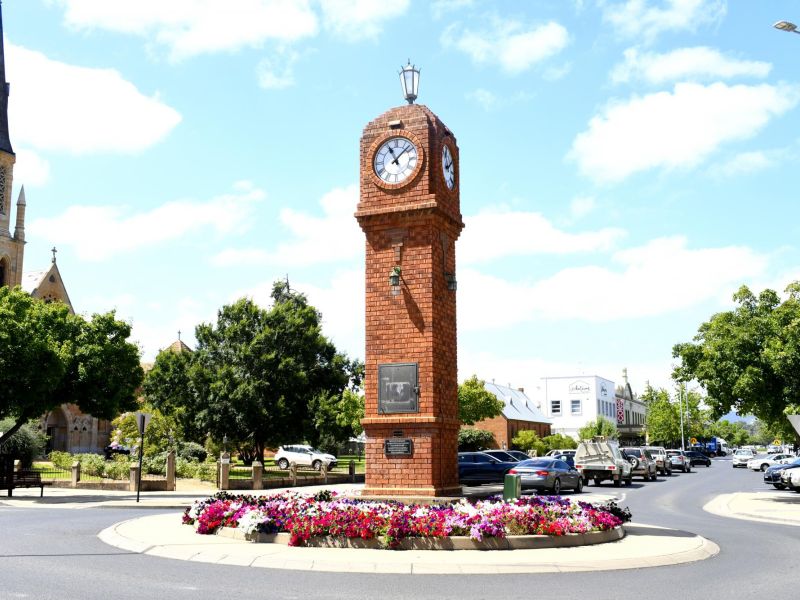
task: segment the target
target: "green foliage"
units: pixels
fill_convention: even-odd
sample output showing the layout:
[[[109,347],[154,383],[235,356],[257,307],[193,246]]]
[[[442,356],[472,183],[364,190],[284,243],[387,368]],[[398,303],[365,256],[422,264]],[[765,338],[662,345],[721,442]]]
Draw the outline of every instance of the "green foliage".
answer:
[[[484,430],[469,428],[460,428],[458,435],[458,447],[459,451],[476,451],[491,447],[495,445],[494,435],[491,432]]]
[[[788,434],[791,430],[784,416],[800,406],[800,282],[794,282],[787,287],[788,298],[782,303],[774,290],[766,289],[756,296],[743,285],[733,297],[737,305],[735,309],[713,315],[708,321],[701,324],[692,342],[679,344],[673,346],[673,356],[681,361],[672,375],[679,381],[697,380],[707,392],[706,404],[712,409],[712,417],[718,417],[734,409],[740,414],[753,414],[776,431]]]
[[[54,466],[60,469],[70,469],[74,461],[73,455],[67,452],[59,451],[52,451],[48,456],[49,460],[53,463]]]
[[[180,445],[180,449],[177,457],[187,461],[195,460],[199,462],[205,461],[208,456],[208,453],[202,445],[194,442],[184,442]]]
[[[31,424],[28,423],[21,426],[16,432],[0,445],[0,455],[8,455],[20,460],[25,468],[29,467],[33,464],[33,459],[43,454],[46,444],[46,437],[42,434]],[[8,430],[15,425],[15,420],[10,418],[0,420],[0,432]]]
[[[559,434],[555,434],[545,437],[541,440],[545,448],[545,453],[550,450],[567,449],[573,449],[577,448],[577,443],[575,439],[570,436]]]
[[[578,435],[581,440],[585,440],[590,439],[596,436],[604,436],[610,439],[618,439],[618,431],[615,423],[602,416],[598,416],[596,420],[587,422],[585,425],[578,430]]]
[[[189,375],[192,353],[187,351],[177,352],[167,348],[158,354],[152,368],[146,374],[142,388],[143,395],[149,406],[171,417],[177,435],[182,439],[198,442],[204,441],[206,432],[199,428],[195,414],[187,408],[193,405],[193,398],[196,393]]]
[[[513,447],[528,453],[538,456],[545,455],[548,449],[545,443],[541,440],[536,432],[531,430],[524,430],[517,433],[517,434],[512,440]]]
[[[76,404],[82,411],[100,418],[111,418],[120,411],[133,405],[135,391],[142,379],[138,348],[127,341],[130,334],[130,325],[116,319],[114,313],[96,314],[89,321],[78,315],[71,315],[65,304],[47,303],[34,299],[19,288],[0,287],[0,418],[12,417],[15,422],[0,438],[0,445],[29,420],[67,402]]]
[[[472,425],[480,421],[501,415],[505,404],[493,394],[485,389],[485,382],[478,379],[477,374],[464,381],[458,388],[459,412],[459,418],[463,424]]]
[[[322,449],[332,449],[351,438],[357,436],[362,432],[361,421],[365,413],[363,394],[359,393],[364,373],[364,366],[363,362],[356,360],[350,363],[345,363],[344,367],[348,374],[349,386],[340,393],[331,393],[325,392],[316,396],[310,404],[309,409],[311,411],[315,434],[308,437],[311,442]]]
[[[712,424],[710,431],[711,435],[723,438],[731,445],[736,446],[746,445],[751,443],[750,434],[742,422],[738,421],[732,422],[723,419]]]
[[[146,429],[144,438],[145,456],[174,449],[177,443],[176,432],[179,437],[181,429],[172,415],[165,415],[159,410],[146,403],[139,408],[144,412],[152,414]],[[112,439],[118,443],[129,448],[138,448],[140,443],[140,436],[134,412],[126,412],[114,419],[111,424],[116,428],[112,431]]]
[[[316,409],[326,414],[335,402],[352,381],[356,368],[321,332],[319,312],[307,303],[305,296],[290,289],[287,282],[280,281],[273,285],[273,306],[266,311],[248,299],[242,299],[219,310],[216,324],[201,324],[196,329],[197,349],[186,358],[157,360],[159,369],[148,382],[146,396],[156,405],[182,410],[180,418],[189,432],[208,432],[217,446],[226,435],[230,449],[235,446],[244,460],[263,457],[264,448],[305,439],[316,440],[322,434],[315,428],[323,423],[315,419]]]

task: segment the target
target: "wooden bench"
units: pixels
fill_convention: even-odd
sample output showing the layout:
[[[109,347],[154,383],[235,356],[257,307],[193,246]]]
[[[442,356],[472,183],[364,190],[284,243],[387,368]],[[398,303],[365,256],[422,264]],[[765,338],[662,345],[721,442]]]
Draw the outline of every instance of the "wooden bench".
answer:
[[[24,487],[27,488],[36,487],[40,487],[40,497],[43,497],[43,488],[47,485],[51,485],[51,482],[42,482],[40,472],[29,469],[22,469],[22,470],[14,472],[9,485],[9,481],[5,475],[0,474],[0,490],[4,489],[8,489],[8,496],[12,497],[12,489]]]

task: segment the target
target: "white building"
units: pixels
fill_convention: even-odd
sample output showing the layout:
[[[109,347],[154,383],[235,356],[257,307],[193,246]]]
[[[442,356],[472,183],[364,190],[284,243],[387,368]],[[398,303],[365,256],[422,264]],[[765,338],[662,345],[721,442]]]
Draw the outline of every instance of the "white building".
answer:
[[[542,377],[541,396],[541,409],[545,416],[552,421],[552,433],[560,433],[578,439],[578,430],[588,422],[596,419],[599,415],[607,418],[613,422],[617,422],[617,405],[615,397],[615,385],[613,381],[595,375],[585,376],[554,377]]]

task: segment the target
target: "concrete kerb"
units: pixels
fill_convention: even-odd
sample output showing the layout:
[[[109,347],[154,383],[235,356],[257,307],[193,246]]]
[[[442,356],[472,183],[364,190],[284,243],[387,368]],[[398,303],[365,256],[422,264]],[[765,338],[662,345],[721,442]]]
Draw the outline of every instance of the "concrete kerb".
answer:
[[[700,536],[649,525],[626,524],[627,534],[622,540],[591,546],[495,551],[468,550],[452,551],[420,550],[395,551],[358,548],[290,547],[282,544],[254,543],[217,535],[199,536],[192,527],[181,524],[180,512],[140,517],[115,524],[99,533],[99,538],[107,544],[132,552],[172,559],[267,568],[335,572],[429,574],[479,574],[590,571],[640,568],[687,563],[710,558],[719,552],[718,545]]]
[[[788,491],[777,491],[754,492],[739,492],[719,495],[703,506],[705,511],[719,516],[767,523],[796,526],[800,526],[800,495],[791,495]]]

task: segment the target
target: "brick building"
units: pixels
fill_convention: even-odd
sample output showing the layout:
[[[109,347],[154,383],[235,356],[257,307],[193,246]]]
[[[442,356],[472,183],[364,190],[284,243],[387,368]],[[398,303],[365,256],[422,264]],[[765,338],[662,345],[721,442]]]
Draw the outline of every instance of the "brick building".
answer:
[[[495,447],[504,449],[512,447],[512,439],[521,431],[532,430],[541,438],[550,435],[552,421],[546,417],[542,413],[532,400],[528,398],[523,389],[512,388],[492,383],[485,383],[485,389],[493,394],[505,404],[502,414],[496,417],[478,422],[471,427],[489,431],[494,435]]]

